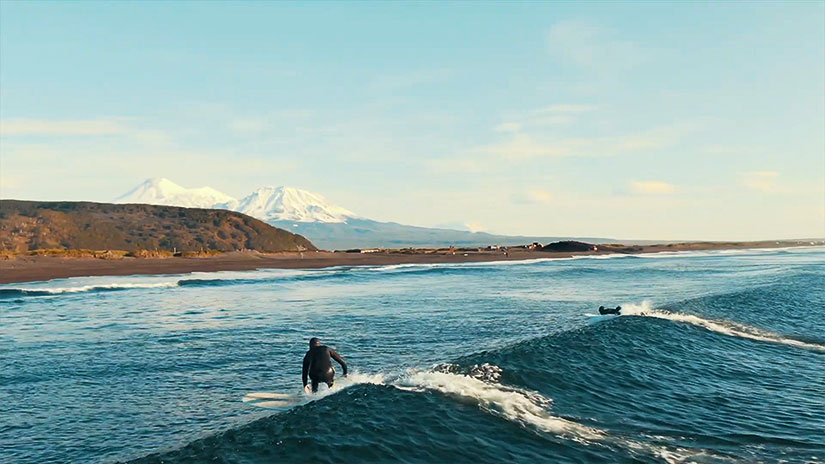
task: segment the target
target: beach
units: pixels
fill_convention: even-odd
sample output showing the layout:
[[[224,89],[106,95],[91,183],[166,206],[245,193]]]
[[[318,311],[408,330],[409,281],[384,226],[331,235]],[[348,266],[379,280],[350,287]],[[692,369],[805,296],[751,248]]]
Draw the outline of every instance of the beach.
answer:
[[[814,245],[823,243],[807,240],[789,241],[729,242],[697,242],[674,244],[631,246],[613,244],[597,245],[597,251],[579,252],[551,252],[512,247],[506,250],[460,249],[455,251],[422,249],[369,252],[332,252],[328,251],[268,253],[248,252],[233,252],[198,258],[171,257],[167,258],[132,258],[110,259],[20,255],[0,261],[0,284],[19,282],[27,282],[83,276],[177,274],[195,272],[236,271],[273,268],[292,269],[314,269],[341,266],[373,266],[403,264],[453,263],[510,261],[596,255],[662,253],[687,251],[777,248]]]

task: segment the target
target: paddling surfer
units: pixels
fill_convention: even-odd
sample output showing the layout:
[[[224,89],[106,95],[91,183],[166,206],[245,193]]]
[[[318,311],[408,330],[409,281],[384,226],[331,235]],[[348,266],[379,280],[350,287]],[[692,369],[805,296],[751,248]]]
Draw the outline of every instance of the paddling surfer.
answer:
[[[308,376],[311,383],[311,392],[317,392],[319,383],[324,382],[331,388],[333,385],[335,372],[331,363],[331,358],[340,364],[343,370],[343,376],[347,377],[347,365],[343,358],[332,348],[322,345],[318,338],[313,337],[309,342],[310,347],[303,360],[302,379],[305,390],[309,393],[310,389],[308,385]]]
[[[620,315],[621,308],[622,307],[618,306],[614,309],[615,308],[605,308],[604,306],[600,306],[599,309],[599,313],[602,315]]]

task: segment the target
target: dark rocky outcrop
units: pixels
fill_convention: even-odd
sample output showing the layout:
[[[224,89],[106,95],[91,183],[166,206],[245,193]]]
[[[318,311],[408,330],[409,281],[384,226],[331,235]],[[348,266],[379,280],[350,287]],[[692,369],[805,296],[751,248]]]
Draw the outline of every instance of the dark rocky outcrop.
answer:
[[[551,243],[540,248],[540,251],[553,252],[582,252],[593,251],[597,248],[592,244],[576,241],[560,241]]]

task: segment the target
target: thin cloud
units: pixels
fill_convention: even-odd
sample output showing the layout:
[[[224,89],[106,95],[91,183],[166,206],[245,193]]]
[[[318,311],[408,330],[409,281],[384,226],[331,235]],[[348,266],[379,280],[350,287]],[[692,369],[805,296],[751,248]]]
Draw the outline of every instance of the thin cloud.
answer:
[[[502,123],[495,127],[495,131],[500,132],[519,132],[523,130],[530,129],[568,124],[576,121],[580,114],[594,111],[597,107],[593,105],[581,104],[564,104],[554,104],[529,110],[517,112],[510,112],[506,114]]]
[[[633,180],[630,185],[632,193],[648,195],[663,195],[672,194],[675,190],[674,185],[660,181],[639,181]]]
[[[553,199],[553,195],[549,192],[545,190],[538,188],[533,188],[528,193],[529,198],[536,203],[546,204],[550,204]]]
[[[517,123],[511,122],[504,122],[495,127],[494,130],[497,132],[519,132],[521,129],[521,125]]]
[[[552,203],[554,196],[551,192],[541,188],[532,188],[525,191],[525,190],[513,193],[510,197],[510,201],[515,204],[528,205],[542,204],[546,205]]]
[[[692,130],[691,125],[675,125],[656,128],[640,133],[617,137],[611,142],[615,144],[616,150],[620,152],[632,152],[663,148],[674,144],[680,139],[682,135]]]
[[[631,68],[644,61],[644,52],[633,42],[616,38],[613,31],[580,21],[567,20],[556,23],[550,30],[547,36],[547,45],[549,53],[563,60],[571,62],[581,67],[597,71],[608,71]]]
[[[474,157],[450,158],[435,158],[422,161],[424,165],[431,173],[444,174],[458,174],[456,173],[467,174],[469,173],[476,174],[486,173],[501,162],[497,160],[493,161],[483,158]]]
[[[594,111],[597,107],[593,105],[579,104],[554,104],[545,107],[532,110],[532,113],[537,114],[546,114],[575,113],[580,113]]]
[[[118,119],[65,120],[14,118],[0,121],[0,135],[7,136],[95,136],[128,133],[128,128]]]
[[[492,154],[511,161],[519,161],[542,157],[553,157],[570,155],[572,152],[568,144],[562,141],[561,143],[543,143],[526,134],[514,134],[510,139],[505,142],[483,148],[482,151]]]
[[[421,85],[439,84],[449,81],[453,74],[453,71],[449,69],[423,69],[414,71],[396,74],[392,74],[380,76],[371,83],[371,87],[377,90],[386,91],[398,91]]]
[[[265,128],[266,124],[265,120],[253,118],[240,118],[232,120],[229,124],[229,128],[234,132],[245,134],[256,134],[261,133]]]
[[[638,133],[619,136],[580,138],[546,139],[538,138],[522,132],[513,134],[505,141],[477,149],[477,151],[512,161],[521,161],[539,158],[557,157],[564,156],[587,157],[615,156],[620,154],[660,149],[677,144],[683,135],[693,129],[688,125],[674,125],[661,127]]]
[[[767,171],[756,171],[745,173],[742,181],[745,186],[751,189],[763,192],[773,192],[777,190],[776,181],[779,176],[779,172]]]
[[[486,231],[487,227],[480,223],[475,221],[471,221],[464,224],[464,225],[468,231],[473,232],[477,232]]]

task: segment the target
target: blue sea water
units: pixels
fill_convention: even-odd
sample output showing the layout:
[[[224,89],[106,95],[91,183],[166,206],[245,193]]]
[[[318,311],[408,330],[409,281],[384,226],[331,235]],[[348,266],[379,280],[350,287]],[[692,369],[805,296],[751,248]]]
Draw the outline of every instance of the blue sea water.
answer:
[[[194,463],[323,462],[606,462],[824,462],[825,450],[825,248],[682,253],[480,264],[347,267],[318,270],[268,270],[177,275],[79,278],[0,286],[0,461],[13,463],[78,462]],[[312,335],[335,347],[347,359],[353,374],[313,399],[300,396],[301,358]],[[246,392],[293,392],[300,401],[287,411],[266,410],[241,401]],[[598,306],[623,305],[624,315],[615,318],[593,317]]]

